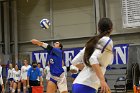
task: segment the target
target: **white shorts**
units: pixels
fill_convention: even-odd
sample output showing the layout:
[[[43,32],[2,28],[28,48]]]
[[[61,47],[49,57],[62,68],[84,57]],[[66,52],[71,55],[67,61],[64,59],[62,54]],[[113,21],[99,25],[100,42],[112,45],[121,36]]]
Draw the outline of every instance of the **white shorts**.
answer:
[[[46,80],[50,80],[50,75],[47,75],[46,78]]]
[[[27,76],[21,76],[21,80],[27,80]]]
[[[67,86],[67,82],[66,77],[64,71],[60,76],[60,77],[50,75],[52,76],[50,77],[56,81],[58,82],[56,83],[58,87],[58,91],[59,89],[60,93],[66,91],[68,91]]]

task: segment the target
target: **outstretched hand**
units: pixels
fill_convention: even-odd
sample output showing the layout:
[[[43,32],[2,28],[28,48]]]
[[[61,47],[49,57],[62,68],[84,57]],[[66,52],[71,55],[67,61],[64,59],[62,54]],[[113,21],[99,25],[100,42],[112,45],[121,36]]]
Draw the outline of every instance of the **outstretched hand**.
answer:
[[[40,41],[36,39],[32,39],[31,41],[33,45],[34,44],[40,46],[44,45],[43,44],[43,42],[40,42]]]
[[[109,87],[105,81],[101,81],[101,89],[100,93],[111,93],[111,91]]]

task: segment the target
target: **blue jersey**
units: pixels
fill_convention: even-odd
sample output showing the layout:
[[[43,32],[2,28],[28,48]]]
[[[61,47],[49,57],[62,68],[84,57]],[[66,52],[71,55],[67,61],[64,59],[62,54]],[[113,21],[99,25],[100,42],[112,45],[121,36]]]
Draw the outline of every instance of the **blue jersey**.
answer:
[[[58,48],[53,48],[50,50],[48,50],[49,58],[50,67],[50,71],[51,75],[56,76],[58,76],[59,77],[64,71],[62,67],[62,50]],[[47,49],[47,48],[46,47],[46,49]]]
[[[32,67],[30,68],[29,69],[27,73],[28,78],[29,76],[29,80],[35,81],[39,78],[38,77],[42,76],[39,68],[37,66],[36,69],[33,69]]]

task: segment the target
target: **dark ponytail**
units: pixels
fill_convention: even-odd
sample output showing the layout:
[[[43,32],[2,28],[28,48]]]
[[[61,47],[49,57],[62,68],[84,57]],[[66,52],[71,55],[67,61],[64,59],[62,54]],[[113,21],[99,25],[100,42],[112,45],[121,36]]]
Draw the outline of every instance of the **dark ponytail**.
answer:
[[[98,42],[102,37],[107,35],[110,34],[111,30],[113,25],[111,20],[108,18],[104,18],[100,19],[100,20],[98,24],[98,28],[100,29],[98,29],[100,33],[99,35],[93,37],[87,42],[85,46],[86,48],[85,47],[84,57],[84,61],[87,66],[91,67],[89,60],[91,56],[95,49],[96,45]]]

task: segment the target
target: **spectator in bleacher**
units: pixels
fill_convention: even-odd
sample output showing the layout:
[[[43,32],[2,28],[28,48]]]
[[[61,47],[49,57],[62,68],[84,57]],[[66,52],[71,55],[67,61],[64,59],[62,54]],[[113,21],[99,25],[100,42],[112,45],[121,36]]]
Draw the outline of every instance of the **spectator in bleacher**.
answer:
[[[26,59],[24,60],[23,61],[24,64],[21,68],[21,81],[23,85],[23,93],[26,93],[27,89],[26,87],[27,85],[27,73],[30,67],[32,67],[27,63],[29,63],[27,59]]]
[[[42,81],[42,76],[40,70],[37,66],[37,62],[32,62],[32,67],[30,68],[29,69],[27,73],[27,86],[29,89],[29,93],[32,93],[32,86],[43,86]],[[40,82],[39,84],[37,78],[38,80],[38,78],[39,77]]]
[[[17,89],[18,93],[20,93],[21,83],[21,70],[20,72],[19,68],[17,64],[15,64],[15,69],[13,71],[13,83],[14,81],[13,86],[12,93],[16,93],[15,92]]]
[[[6,83],[10,85],[9,86],[10,93],[12,92],[13,82],[13,73],[14,69],[12,63],[9,63],[8,74]]]
[[[112,33],[113,26],[112,21],[108,18],[101,18],[98,24],[98,29],[99,33],[97,36],[93,36],[86,44],[82,51],[80,51],[72,61],[71,63],[80,69],[82,69],[82,70],[79,74],[74,81],[72,89],[72,93],[96,93],[99,87],[101,86],[101,93],[111,93],[110,90],[110,89],[105,80],[104,75],[106,71],[106,67],[111,63],[112,63],[113,59],[113,55],[112,50],[113,46],[113,42],[110,37],[111,31]]]

